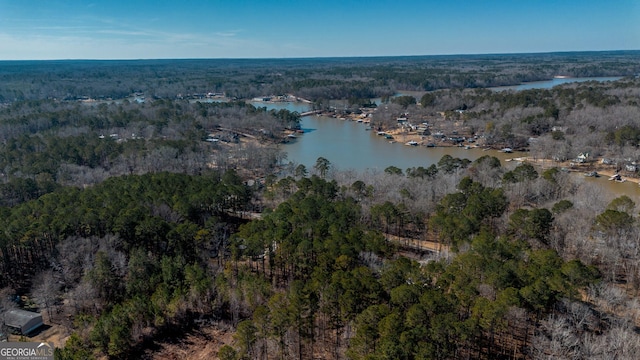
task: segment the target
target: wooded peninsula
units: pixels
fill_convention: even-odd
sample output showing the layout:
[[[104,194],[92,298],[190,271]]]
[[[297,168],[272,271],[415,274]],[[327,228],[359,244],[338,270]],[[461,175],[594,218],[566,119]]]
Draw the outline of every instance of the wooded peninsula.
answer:
[[[0,70],[0,339],[54,342],[56,359],[543,359],[637,359],[640,353],[640,232],[636,199],[610,195],[565,168],[567,163],[594,170],[605,166],[628,178],[640,177],[640,51],[357,58],[91,61],[1,61]],[[346,118],[364,118],[378,132],[407,132],[425,141],[527,151],[530,159],[547,159],[553,166],[543,169],[528,161],[508,166],[489,154],[473,161],[445,156],[434,166],[358,171],[335,169],[328,158],[319,157],[313,167],[288,162],[281,143],[300,128],[300,113],[251,105],[253,99],[308,102],[311,110]],[[617,77],[615,81],[570,82],[547,89],[499,90],[491,88],[551,79],[555,77]],[[19,309],[41,314],[45,325],[27,333],[7,319]]]

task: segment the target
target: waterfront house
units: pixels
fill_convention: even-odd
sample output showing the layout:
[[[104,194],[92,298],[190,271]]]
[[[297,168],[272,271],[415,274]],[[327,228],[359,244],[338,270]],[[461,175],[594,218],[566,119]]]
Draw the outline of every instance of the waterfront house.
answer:
[[[252,99],[252,101],[257,102],[270,102],[272,98],[267,96],[263,97],[256,97]]]
[[[430,135],[430,131],[429,131],[428,127],[424,126],[418,126],[416,132],[417,130],[418,135],[422,135],[427,136],[425,135]]]
[[[581,153],[576,157],[575,162],[579,163],[583,163],[587,162],[589,155],[588,153]]]

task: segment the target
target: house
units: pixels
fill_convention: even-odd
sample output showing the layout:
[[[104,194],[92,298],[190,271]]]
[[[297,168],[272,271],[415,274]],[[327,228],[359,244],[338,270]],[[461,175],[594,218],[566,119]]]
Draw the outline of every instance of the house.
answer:
[[[587,162],[589,155],[588,153],[581,153],[576,157],[575,161],[578,163],[583,163]]]
[[[15,309],[13,310],[9,310],[5,315],[5,325],[11,329],[24,335],[26,335],[30,333],[38,328],[43,325],[43,320],[41,314],[29,311]]]
[[[417,130],[418,135],[429,135],[431,134],[428,128],[429,127],[422,126],[418,126],[416,132]]]
[[[633,164],[626,164],[625,166],[625,170],[629,172],[636,172],[638,170],[637,165],[632,163]]]

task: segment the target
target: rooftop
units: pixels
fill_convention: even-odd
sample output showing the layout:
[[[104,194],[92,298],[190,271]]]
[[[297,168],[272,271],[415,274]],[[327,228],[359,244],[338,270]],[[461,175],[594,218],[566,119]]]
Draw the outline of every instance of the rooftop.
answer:
[[[16,309],[13,310],[9,310],[5,315],[5,324],[10,327],[20,328],[31,320],[42,316],[40,313]]]

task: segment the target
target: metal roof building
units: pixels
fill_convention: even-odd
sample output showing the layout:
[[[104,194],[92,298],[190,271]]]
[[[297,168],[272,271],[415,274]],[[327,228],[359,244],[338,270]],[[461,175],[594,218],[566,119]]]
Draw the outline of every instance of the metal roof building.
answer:
[[[9,310],[5,315],[5,325],[12,329],[17,330],[22,334],[26,335],[39,327],[43,325],[43,320],[41,314],[29,311],[15,309],[13,310]]]

